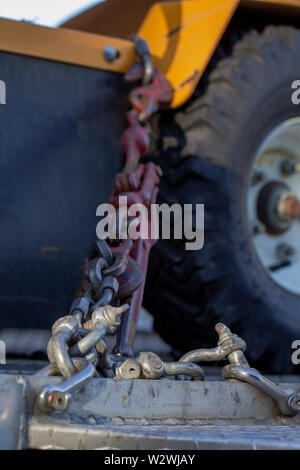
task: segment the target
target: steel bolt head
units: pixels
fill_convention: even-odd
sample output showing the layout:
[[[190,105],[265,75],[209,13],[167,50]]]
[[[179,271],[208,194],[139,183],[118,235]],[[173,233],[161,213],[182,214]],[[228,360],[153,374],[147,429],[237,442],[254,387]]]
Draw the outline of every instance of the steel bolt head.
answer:
[[[111,45],[108,45],[104,48],[103,53],[104,57],[107,62],[111,63],[115,61],[119,56],[119,52],[118,51],[115,47]]]
[[[156,354],[151,352],[141,352],[138,357],[137,360],[141,366],[143,375],[146,379],[157,379],[161,377],[164,373],[164,367],[163,362],[160,357]]]

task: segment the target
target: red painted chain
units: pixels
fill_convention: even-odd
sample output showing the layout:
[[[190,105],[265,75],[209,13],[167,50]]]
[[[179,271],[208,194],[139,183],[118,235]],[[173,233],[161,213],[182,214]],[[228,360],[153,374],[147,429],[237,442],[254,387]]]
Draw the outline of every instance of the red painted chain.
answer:
[[[173,95],[172,87],[163,73],[156,68],[152,80],[149,84],[132,89],[129,95],[129,100],[132,107],[127,114],[127,122],[128,126],[122,134],[121,145],[125,155],[125,165],[122,171],[115,176],[113,184],[113,190],[109,201],[119,210],[119,196],[126,196],[128,208],[133,204],[140,203],[144,205],[149,209],[156,201],[160,179],[162,173],[160,168],[152,162],[140,163],[140,159],[149,152],[151,133],[150,117],[158,110],[159,106],[170,102]],[[142,279],[134,274],[134,268],[131,276],[127,277],[127,290],[133,292],[129,305],[129,310],[123,315],[121,328],[117,344],[116,351],[124,355],[131,355],[131,349],[135,333],[138,314],[141,306],[150,248],[155,244],[156,239],[151,239],[151,233],[156,233],[151,226],[150,214],[148,220],[148,238],[133,240],[130,248],[124,243],[124,250],[131,263],[142,271]],[[131,82],[135,82],[143,78],[144,69],[142,63],[134,63],[126,74],[125,79]],[[130,285],[134,282],[137,282],[138,278],[141,285]],[[140,233],[143,227],[139,227]],[[120,246],[118,250],[120,254]]]

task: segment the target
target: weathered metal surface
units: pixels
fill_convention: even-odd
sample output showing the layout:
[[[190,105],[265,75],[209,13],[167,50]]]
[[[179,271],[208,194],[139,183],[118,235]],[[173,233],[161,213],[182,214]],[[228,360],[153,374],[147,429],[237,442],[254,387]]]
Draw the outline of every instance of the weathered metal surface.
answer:
[[[163,420],[174,419],[181,423],[190,420],[242,419],[267,420],[278,416],[277,408],[273,401],[269,399],[263,394],[246,385],[234,383],[212,382],[208,384],[195,382],[181,382],[164,380],[158,381],[110,381],[97,379],[88,385],[83,393],[74,397],[74,401],[70,405],[70,415],[78,413],[83,416],[93,416],[112,418],[121,418],[125,423],[127,419]],[[300,391],[300,387],[293,386]]]
[[[132,424],[137,422],[150,423],[156,423],[171,422],[175,424],[186,423],[190,421],[204,424],[226,422],[234,423],[239,420],[244,420],[244,422],[289,424],[293,425],[300,424],[300,416],[289,418],[279,417],[278,410],[274,402],[258,390],[248,384],[220,381],[198,382],[165,380],[122,380],[93,378],[82,390],[74,392],[69,404],[68,412],[65,416],[73,419],[88,420],[92,416],[96,423]],[[61,383],[61,377],[49,377],[27,376],[26,380],[35,391],[40,391],[44,385]],[[289,384],[285,383],[282,387],[300,390],[300,383]],[[2,375],[0,381],[7,379],[8,375]]]
[[[170,380],[119,380],[94,378],[82,389],[75,392],[72,396],[67,414],[57,412],[47,415],[40,412],[37,407],[32,407],[34,392],[40,391],[46,383],[59,384],[63,380],[58,377],[25,376],[21,378],[4,374],[0,376],[0,422],[1,448],[44,448],[87,449],[108,447],[114,449],[290,449],[300,449],[300,415],[293,417],[280,417],[276,406],[273,401],[258,390],[247,384],[221,381],[195,382],[182,382]],[[293,389],[300,391],[300,383],[293,383]],[[291,384],[280,384],[284,388],[290,388]]]
[[[14,450],[23,447],[25,444],[24,437],[25,439],[26,426],[25,411],[26,411],[24,391],[25,390],[21,379],[19,383],[15,380],[4,380],[6,379],[0,381],[0,450]]]
[[[281,426],[230,426],[203,426],[199,427],[193,426],[94,426],[76,424],[72,425],[65,423],[44,423],[33,420],[30,425],[29,432],[29,444],[31,448],[38,449],[95,449],[150,450],[157,449],[186,450],[282,450],[300,450],[300,426],[291,427]]]

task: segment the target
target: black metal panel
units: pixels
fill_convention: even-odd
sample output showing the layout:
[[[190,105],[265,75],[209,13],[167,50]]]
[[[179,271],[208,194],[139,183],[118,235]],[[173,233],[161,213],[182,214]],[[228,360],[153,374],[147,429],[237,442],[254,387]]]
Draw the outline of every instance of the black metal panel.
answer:
[[[13,326],[42,328],[49,327],[57,317],[67,313],[80,278],[81,264],[95,235],[97,206],[108,198],[114,173],[119,169],[121,161],[119,142],[124,122],[126,95],[121,75],[17,55],[0,52],[0,79],[6,81],[7,103],[0,106],[1,137],[0,142],[0,326]]]

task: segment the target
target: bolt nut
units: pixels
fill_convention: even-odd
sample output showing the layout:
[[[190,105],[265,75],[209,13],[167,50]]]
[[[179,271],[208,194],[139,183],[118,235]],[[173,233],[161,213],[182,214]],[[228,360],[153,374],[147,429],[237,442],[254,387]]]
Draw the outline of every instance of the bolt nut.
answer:
[[[107,62],[111,63],[115,61],[119,56],[119,52],[115,47],[111,45],[108,45],[104,48],[103,53],[104,57]]]
[[[135,360],[128,358],[118,367],[116,369],[115,373],[115,377],[119,379],[136,379],[140,378],[141,374],[141,367]]]
[[[97,343],[96,348],[97,352],[102,355],[106,353],[108,349],[106,342],[103,339],[101,340]]]
[[[284,262],[285,261],[289,261],[291,257],[295,254],[295,248],[292,246],[286,243],[280,243],[276,248],[276,254],[279,260],[280,261]]]
[[[282,174],[286,176],[290,176],[299,171],[299,168],[298,163],[287,159],[288,160],[284,160],[281,165],[281,170]]]
[[[254,223],[252,229],[253,230],[253,234],[256,235],[263,233],[266,231],[266,228],[261,222],[257,221],[255,222]]]
[[[254,185],[259,183],[265,180],[266,176],[264,172],[260,170],[255,170],[252,177],[252,184]]]
[[[55,392],[51,392],[48,397],[48,400],[49,406],[57,411],[65,412],[67,410],[71,396],[69,393],[64,393],[56,391]]]

